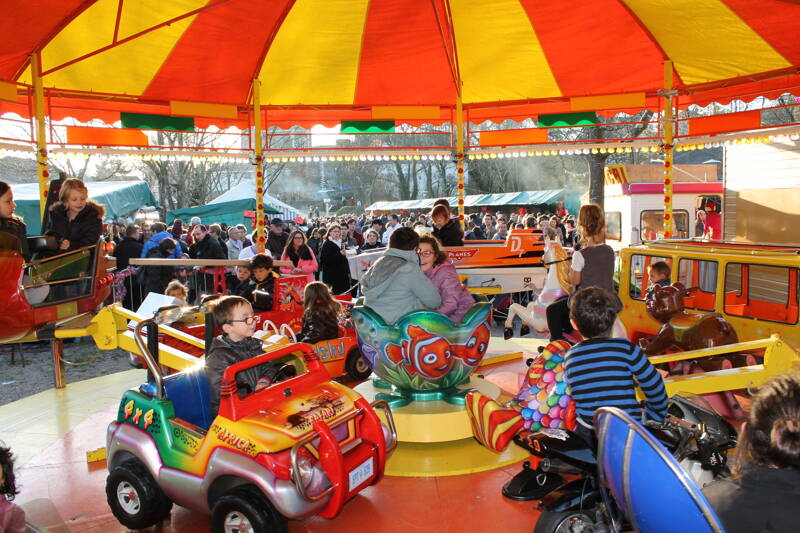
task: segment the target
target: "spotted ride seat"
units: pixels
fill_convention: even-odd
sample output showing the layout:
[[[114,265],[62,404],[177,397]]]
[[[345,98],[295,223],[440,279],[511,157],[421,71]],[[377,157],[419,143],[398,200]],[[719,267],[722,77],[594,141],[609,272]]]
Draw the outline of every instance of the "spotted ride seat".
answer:
[[[209,410],[210,392],[204,366],[199,366],[188,370],[165,377],[163,381],[165,397],[172,402],[176,417],[188,422],[205,430],[209,428],[213,419]],[[145,394],[155,396],[155,382],[151,381],[141,386],[140,391]]]

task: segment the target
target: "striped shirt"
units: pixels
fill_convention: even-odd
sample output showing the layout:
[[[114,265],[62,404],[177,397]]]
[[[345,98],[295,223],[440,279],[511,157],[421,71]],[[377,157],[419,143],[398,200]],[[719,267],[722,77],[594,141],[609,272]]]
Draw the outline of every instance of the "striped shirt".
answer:
[[[617,338],[593,338],[582,342],[574,346],[567,352],[565,362],[565,379],[570,388],[576,407],[576,413],[586,422],[591,424],[596,410],[601,407],[612,406],[624,410],[637,420],[641,420],[641,406],[637,400],[635,387],[637,383],[646,397],[645,410],[649,418],[659,421],[663,420],[667,412],[668,401],[662,378],[639,347],[625,339]]]

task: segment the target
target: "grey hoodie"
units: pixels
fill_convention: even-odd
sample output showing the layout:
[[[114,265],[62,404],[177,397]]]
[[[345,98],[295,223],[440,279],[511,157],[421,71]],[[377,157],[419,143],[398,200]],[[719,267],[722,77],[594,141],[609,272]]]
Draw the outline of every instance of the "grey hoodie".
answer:
[[[419,259],[415,251],[401,250],[390,247],[381,258],[365,273],[360,282],[365,305],[377,312],[387,324],[392,325],[402,316],[413,311],[425,309],[437,309],[441,304],[441,298],[435,287],[422,271],[419,265]]]

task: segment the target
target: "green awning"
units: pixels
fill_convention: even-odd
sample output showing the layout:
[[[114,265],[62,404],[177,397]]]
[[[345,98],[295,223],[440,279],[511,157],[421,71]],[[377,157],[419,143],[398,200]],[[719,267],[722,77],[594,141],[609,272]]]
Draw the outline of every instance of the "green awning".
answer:
[[[174,220],[179,218],[185,222],[189,222],[190,219],[195,216],[200,217],[203,224],[209,224],[214,223],[232,225],[243,224],[250,229],[253,218],[245,216],[246,211],[254,212],[256,207],[255,199],[251,198],[242,199],[175,210],[171,210],[167,212],[167,224],[171,224]],[[264,209],[265,213],[272,214],[280,213],[277,209],[265,204]]]
[[[580,199],[581,191],[569,189],[556,189],[554,190],[530,191],[469,195],[465,196],[465,207],[472,207],[540,205],[552,204],[558,201],[564,202],[565,208],[572,213],[576,213],[580,205]],[[425,210],[430,209],[437,198],[429,199],[394,201],[384,201],[376,202],[367,207],[367,211],[386,211],[390,212],[402,210]],[[457,197],[447,197],[453,211],[457,206]]]

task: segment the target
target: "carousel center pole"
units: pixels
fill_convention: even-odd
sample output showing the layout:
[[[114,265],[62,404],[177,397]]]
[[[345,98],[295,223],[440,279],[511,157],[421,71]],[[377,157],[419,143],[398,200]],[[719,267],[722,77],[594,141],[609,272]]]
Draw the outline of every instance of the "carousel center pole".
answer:
[[[463,119],[463,109],[461,93],[459,88],[456,104],[456,142],[457,146],[456,155],[457,169],[458,187],[458,216],[462,231],[465,230],[464,195],[464,142]]]
[[[674,106],[673,98],[675,94],[673,87],[673,61],[664,61],[664,89],[662,93],[665,103],[663,121],[664,179],[663,183],[664,199],[663,221],[664,239],[670,239],[673,235],[674,220],[673,213],[673,172],[674,150],[673,142],[674,130]]]
[[[265,190],[263,172],[263,152],[262,141],[260,96],[261,84],[260,79],[253,79],[253,101],[254,123],[254,134],[253,139],[255,154],[255,164],[256,224],[256,237],[257,249],[260,254],[264,252],[266,243],[265,230],[264,207],[264,196]]]
[[[33,88],[34,128],[37,147],[37,171],[40,199],[40,216],[43,223],[46,206],[49,184],[48,158],[44,106],[44,96],[41,75],[41,54],[37,52],[31,55],[31,68]],[[63,361],[63,340],[54,338],[51,342],[51,352],[54,368],[54,388],[59,389],[66,387],[65,367]],[[42,232],[46,229],[42,227]]]
[[[39,51],[31,55],[31,66],[33,89],[34,126],[37,149],[37,170],[40,198],[40,217],[43,219],[45,211],[49,184],[48,155],[47,148],[45,118],[43,86],[41,76],[41,57]]]

